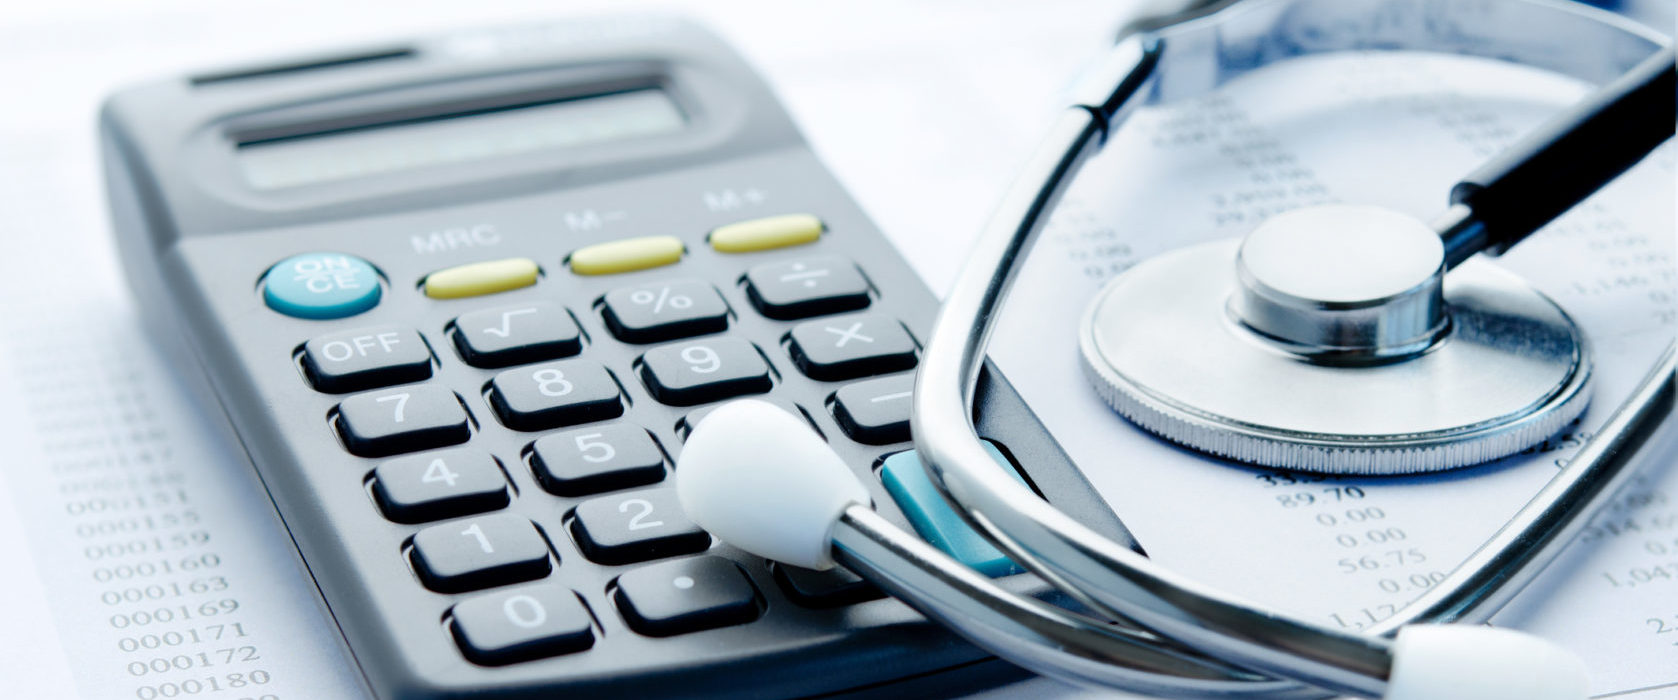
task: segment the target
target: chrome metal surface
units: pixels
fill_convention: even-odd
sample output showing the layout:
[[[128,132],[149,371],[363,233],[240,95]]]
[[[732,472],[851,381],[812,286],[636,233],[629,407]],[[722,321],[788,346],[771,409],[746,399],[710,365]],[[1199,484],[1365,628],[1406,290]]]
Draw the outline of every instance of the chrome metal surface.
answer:
[[[1419,221],[1383,208],[1362,205],[1330,204],[1291,210],[1271,217],[1241,240],[1232,272],[1237,284],[1227,303],[1229,313],[1241,328],[1305,361],[1331,365],[1364,365],[1391,362],[1417,356],[1432,347],[1449,328],[1443,296],[1444,247],[1437,233]],[[1201,277],[1232,273],[1227,269],[1205,271]]]
[[[1442,295],[1450,307],[1451,333],[1424,354],[1397,362],[1365,366],[1328,365],[1279,350],[1275,344],[1259,339],[1224,313],[1224,304],[1240,295],[1239,285],[1227,271],[1235,269],[1239,241],[1222,241],[1181,249],[1146,260],[1104,286],[1082,320],[1080,344],[1086,372],[1102,397],[1127,419],[1164,438],[1219,457],[1275,467],[1334,473],[1387,474],[1438,470],[1480,463],[1512,454],[1542,441],[1578,417],[1588,403],[1591,371],[1585,337],[1561,309],[1518,277],[1484,260],[1469,260],[1445,278]]]
[[[947,299],[925,351],[917,380],[911,429],[934,482],[967,520],[1027,568],[1105,616],[1125,620],[1228,663],[1337,692],[1371,696],[1381,693],[1392,658],[1386,638],[1339,632],[1234,600],[1163,569],[1052,508],[997,468],[983,449],[971,423],[973,390],[997,309],[1053,203],[1104,132],[1115,129],[1129,109],[1145,102],[1172,101],[1206,92],[1245,72],[1286,57],[1351,49],[1405,49],[1488,56],[1516,61],[1598,83],[1611,79],[1663,45],[1659,35],[1603,12],[1542,0],[1506,0],[1471,3],[1375,0],[1249,0],[1210,17],[1172,27],[1157,34],[1158,63],[1124,75],[1124,83],[1100,104],[1079,104],[1083,116],[1062,118],[995,212]],[[1384,635],[1427,614],[1450,614],[1462,621],[1484,620],[1550,561],[1568,536],[1605,502],[1633,460],[1625,459],[1655,432],[1640,427],[1670,411],[1646,409],[1663,393],[1639,391],[1620,413],[1631,417],[1592,440],[1614,448],[1587,448],[1502,531],[1470,559],[1422,600],[1401,610],[1376,629]],[[1307,687],[1231,678],[1242,685],[1219,696],[1273,696],[1279,692],[1310,693]],[[1136,688],[1149,691],[1172,685],[1183,695],[1202,695],[1200,688],[1161,675]],[[1059,676],[1053,654],[1029,657],[1036,670]],[[1086,677],[1081,669],[1067,668],[1067,677]],[[1082,645],[1077,635],[1054,644]],[[1661,369],[1670,383],[1671,355]],[[962,618],[940,618],[961,629]],[[940,569],[937,561],[912,565]]]

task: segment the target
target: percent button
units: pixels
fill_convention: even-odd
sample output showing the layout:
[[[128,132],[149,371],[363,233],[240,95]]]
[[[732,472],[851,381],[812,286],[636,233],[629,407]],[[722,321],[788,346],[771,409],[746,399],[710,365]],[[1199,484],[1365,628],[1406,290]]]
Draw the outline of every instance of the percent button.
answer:
[[[712,285],[700,280],[684,279],[617,289],[606,294],[602,302],[604,321],[615,337],[622,341],[636,343],[653,343],[727,330],[729,307]]]

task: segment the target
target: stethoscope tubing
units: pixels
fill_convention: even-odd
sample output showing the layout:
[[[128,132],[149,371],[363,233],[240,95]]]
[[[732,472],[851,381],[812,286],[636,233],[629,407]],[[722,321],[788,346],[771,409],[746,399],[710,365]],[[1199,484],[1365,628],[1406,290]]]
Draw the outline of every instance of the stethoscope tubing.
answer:
[[[1365,635],[1332,630],[1239,601],[1171,573],[1076,522],[998,471],[982,448],[970,418],[974,389],[996,313],[1045,218],[1079,168],[1155,82],[1162,40],[1136,36],[1117,47],[1095,81],[1107,90],[1087,93],[1057,122],[997,209],[943,306],[920,365],[911,427],[931,477],[959,513],[1021,564],[1072,598],[1111,620],[1129,622],[1177,643],[1146,659],[1131,647],[1147,635],[1094,628],[1085,618],[1064,618],[979,580],[954,562],[882,534],[863,514],[848,512],[835,531],[835,559],[886,583],[889,591],[985,647],[1038,671],[1079,681],[1175,695],[1310,696],[1328,692],[1380,696],[1393,663],[1389,636],[1405,623],[1484,621],[1532,579],[1629,477],[1646,444],[1672,410],[1674,361],[1672,348],[1608,423],[1557,476],[1498,532],[1441,583]]]

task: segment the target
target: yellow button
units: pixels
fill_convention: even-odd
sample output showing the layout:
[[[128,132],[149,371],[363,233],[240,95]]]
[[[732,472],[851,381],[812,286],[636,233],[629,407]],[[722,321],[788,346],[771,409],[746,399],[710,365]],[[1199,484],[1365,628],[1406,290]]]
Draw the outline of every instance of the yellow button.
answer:
[[[673,264],[680,260],[685,249],[681,240],[673,236],[650,236],[597,244],[578,249],[570,255],[569,262],[572,272],[584,275],[598,275],[622,273]]]
[[[424,279],[424,292],[429,297],[439,299],[465,298],[496,293],[530,286],[538,280],[538,265],[528,258],[510,258],[457,266],[432,273]]]
[[[820,219],[811,214],[791,214],[744,221],[716,228],[710,233],[709,242],[716,251],[729,253],[752,252],[815,242],[820,236],[824,227]]]

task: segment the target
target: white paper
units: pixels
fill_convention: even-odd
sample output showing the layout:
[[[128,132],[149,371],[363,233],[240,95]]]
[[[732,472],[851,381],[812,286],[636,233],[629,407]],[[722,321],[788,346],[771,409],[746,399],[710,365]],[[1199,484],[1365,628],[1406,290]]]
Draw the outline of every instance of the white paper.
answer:
[[[1156,561],[1241,597],[1346,629],[1359,629],[1385,617],[1462,559],[1538,489],[1640,378],[1674,335],[1673,151],[1666,149],[1501,260],[1570,310],[1592,339],[1597,357],[1594,404],[1582,423],[1532,455],[1439,476],[1314,480],[1220,463],[1171,446],[1123,422],[1088,388],[1079,368],[1075,333],[1083,308],[1103,280],[1144,257],[1189,243],[1241,235],[1271,213],[1297,206],[1332,201],[1378,204],[1427,219],[1439,213],[1456,178],[1586,90],[1586,86],[1536,71],[1471,59],[1392,55],[1361,55],[1305,59],[1263,70],[1206,99],[1138,114],[1074,186],[1020,278],[998,329],[992,355]],[[1637,523],[1638,530],[1617,536],[1595,535],[1495,622],[1537,630],[1586,657],[1596,693],[1624,692],[1678,681],[1678,623],[1678,503],[1678,470],[1667,469],[1603,518]]]

